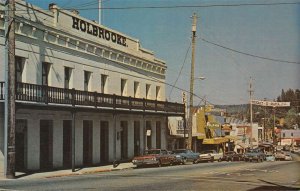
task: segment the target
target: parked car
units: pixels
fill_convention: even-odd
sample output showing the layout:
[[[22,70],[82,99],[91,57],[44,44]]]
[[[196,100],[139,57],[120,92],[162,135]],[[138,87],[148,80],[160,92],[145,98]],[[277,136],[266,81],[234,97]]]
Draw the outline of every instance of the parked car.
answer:
[[[189,149],[175,149],[177,150],[173,150],[172,153],[178,155],[180,155],[183,159],[183,164],[187,162],[191,162],[195,163],[199,160],[199,156],[200,154]]]
[[[281,151],[276,151],[275,154],[275,160],[285,160],[285,152]]]
[[[283,147],[283,151],[290,151],[290,146],[288,145],[284,145]]]
[[[186,163],[186,159],[184,157],[179,154],[177,154],[171,151],[168,151],[169,154],[174,157],[173,163],[171,164],[185,164]]]
[[[162,149],[151,149],[145,151],[144,155],[135,157],[133,158],[132,163],[138,167],[144,166],[147,165],[155,165],[159,167],[163,165],[172,165],[175,160],[176,160],[174,155],[168,154],[170,153],[166,150]]]
[[[246,161],[253,162],[251,161],[263,162],[265,159],[265,153],[261,151],[262,150],[257,148],[255,149],[247,149],[245,154],[244,157],[245,161]]]
[[[274,155],[271,153],[267,153],[266,156],[266,161],[275,161],[276,160]]]
[[[292,156],[290,154],[286,153],[285,156],[284,160],[288,161],[292,161]]]
[[[219,153],[214,150],[206,150],[208,151],[204,151],[200,153],[200,156],[199,161],[203,161],[214,162],[216,160],[221,161],[223,157],[223,153]]]
[[[293,147],[291,150],[292,153],[300,153],[300,148],[298,147]]]
[[[230,152],[226,152],[223,157],[222,160],[227,161],[240,161],[244,159],[244,155],[242,154],[237,153],[234,151],[228,151]]]

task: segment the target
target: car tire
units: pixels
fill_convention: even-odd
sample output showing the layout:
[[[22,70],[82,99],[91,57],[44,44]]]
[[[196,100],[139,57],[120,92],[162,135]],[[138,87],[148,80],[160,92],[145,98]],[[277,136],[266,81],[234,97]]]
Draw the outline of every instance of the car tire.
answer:
[[[214,162],[214,157],[212,157],[210,161],[210,162]]]
[[[194,161],[193,159],[193,164],[197,164],[198,163],[196,159]]]
[[[141,165],[136,165],[136,168],[141,168],[143,166]]]
[[[159,159],[157,166],[160,167],[162,166],[162,164],[160,160]]]
[[[220,158],[219,157],[218,162],[221,162],[223,160]]]
[[[187,159],[185,157],[182,162],[182,165],[185,165],[187,163]]]

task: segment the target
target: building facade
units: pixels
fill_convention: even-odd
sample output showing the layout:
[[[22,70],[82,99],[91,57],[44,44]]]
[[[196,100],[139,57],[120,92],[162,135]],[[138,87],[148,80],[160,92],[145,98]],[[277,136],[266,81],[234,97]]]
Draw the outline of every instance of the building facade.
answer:
[[[128,160],[134,156],[140,154],[147,148],[166,148],[166,141],[167,116],[184,116],[184,105],[165,101],[165,76],[167,68],[165,62],[156,58],[153,52],[142,48],[138,40],[84,18],[74,11],[61,10],[56,4],[49,4],[49,10],[43,10],[24,1],[16,1],[15,31],[16,37],[16,162],[16,171],[30,171],[66,168],[70,168],[73,161],[77,167],[86,166],[92,166],[111,162],[115,160]],[[1,17],[0,24],[1,61],[0,66],[0,138],[1,158],[4,158],[4,126],[5,74],[5,28],[4,17]],[[4,5],[0,5],[1,15],[4,15]]]
[[[279,136],[277,136],[277,139],[279,139],[278,144],[279,145],[286,146],[284,145],[293,146],[299,146],[300,144],[300,129],[281,129],[279,132]]]

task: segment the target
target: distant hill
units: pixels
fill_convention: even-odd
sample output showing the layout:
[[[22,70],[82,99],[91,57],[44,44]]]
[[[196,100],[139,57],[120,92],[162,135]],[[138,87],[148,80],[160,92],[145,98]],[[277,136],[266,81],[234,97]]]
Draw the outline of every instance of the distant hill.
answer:
[[[226,111],[228,114],[241,113],[246,113],[249,107],[249,105],[247,104],[242,104],[238,105],[216,105],[214,106],[215,108],[226,109]]]

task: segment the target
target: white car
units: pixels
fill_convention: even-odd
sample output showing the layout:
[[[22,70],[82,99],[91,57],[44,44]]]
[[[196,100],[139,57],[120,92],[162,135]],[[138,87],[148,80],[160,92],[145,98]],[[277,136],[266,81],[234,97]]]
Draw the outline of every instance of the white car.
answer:
[[[292,158],[290,154],[285,154],[285,160],[288,161],[292,161]]]
[[[200,156],[199,161],[208,161],[212,162],[216,160],[219,161],[221,161],[223,157],[223,153],[219,153],[214,150],[207,150],[202,152],[201,152],[199,156],[199,158]]]

